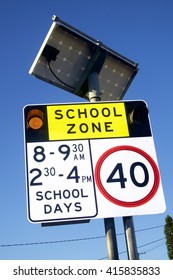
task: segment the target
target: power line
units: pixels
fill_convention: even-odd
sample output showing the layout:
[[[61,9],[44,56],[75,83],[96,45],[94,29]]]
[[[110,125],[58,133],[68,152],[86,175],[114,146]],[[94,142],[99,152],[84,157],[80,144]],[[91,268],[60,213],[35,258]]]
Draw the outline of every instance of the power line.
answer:
[[[65,240],[58,240],[52,241],[36,242],[21,243],[7,244],[0,244],[0,247],[6,247],[19,246],[23,246],[38,245],[52,244],[59,243],[71,242],[75,242],[89,240],[104,238],[105,236],[105,235],[103,236],[90,237],[84,238],[71,239]]]
[[[165,226],[163,225],[158,225],[160,226],[156,226],[148,228],[141,229],[134,231],[137,232],[138,232],[150,230],[160,228]]]
[[[42,245],[53,244],[60,243],[75,242],[91,240],[105,238],[105,235],[101,236],[89,237],[73,239],[61,240],[50,241],[36,242],[19,243],[7,244],[0,244],[0,246],[1,248],[6,247],[10,247],[25,246]],[[156,229],[164,226],[162,225],[158,225],[160,226],[156,226],[148,228],[140,229],[135,231],[135,232],[139,232],[143,231]],[[124,234],[124,233],[118,233],[117,236],[125,235]],[[121,252],[120,254],[124,253],[125,252]],[[141,245],[144,246],[146,245]],[[155,242],[157,242],[156,240]],[[153,243],[152,241],[151,243]],[[140,248],[139,246],[138,248]]]
[[[165,237],[164,237],[162,238],[161,238],[157,240],[155,240],[151,242],[147,243],[143,245],[138,246],[138,248],[143,248],[141,247],[147,246],[162,240],[165,240]]]
[[[164,243],[166,242],[162,243],[161,244],[154,247],[146,251],[145,253],[147,253],[156,249],[166,244]]]
[[[149,245],[153,244],[162,240],[165,240],[165,238],[162,238],[155,240],[151,242],[138,246],[138,249]],[[161,244],[157,246],[156,246],[153,248],[146,251],[145,253],[149,253],[147,252],[152,251],[158,248],[159,247],[164,245],[165,243],[165,242]],[[123,251],[118,254],[120,255],[126,253],[127,253],[127,251]],[[109,257],[106,257],[98,259],[99,260],[103,260],[108,258]]]

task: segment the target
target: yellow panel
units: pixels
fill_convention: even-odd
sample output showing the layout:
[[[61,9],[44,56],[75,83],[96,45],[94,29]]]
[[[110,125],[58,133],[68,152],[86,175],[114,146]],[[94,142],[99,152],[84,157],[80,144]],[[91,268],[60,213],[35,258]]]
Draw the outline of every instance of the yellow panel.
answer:
[[[49,136],[49,140],[63,140],[82,139],[111,138],[124,137],[128,137],[129,135],[125,107],[123,102],[118,103],[89,103],[71,104],[67,104],[53,105],[47,106],[48,128]]]

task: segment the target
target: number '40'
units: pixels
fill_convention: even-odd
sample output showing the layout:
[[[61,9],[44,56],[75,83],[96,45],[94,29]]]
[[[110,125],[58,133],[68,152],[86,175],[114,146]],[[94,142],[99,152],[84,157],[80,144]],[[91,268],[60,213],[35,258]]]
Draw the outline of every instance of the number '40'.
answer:
[[[140,162],[134,162],[130,167],[130,171],[129,169],[131,179],[134,185],[138,187],[144,187],[148,184],[149,180],[149,175],[148,170],[144,163]],[[108,183],[114,183],[119,182],[121,186],[121,188],[125,188],[125,182],[127,182],[127,178],[124,176],[123,167],[122,163],[117,163],[116,165],[110,174],[106,181]],[[135,171],[136,167],[141,168],[141,171],[142,169],[144,175],[143,177],[143,181],[138,182],[140,181],[136,177]],[[117,175],[118,172],[118,177]]]

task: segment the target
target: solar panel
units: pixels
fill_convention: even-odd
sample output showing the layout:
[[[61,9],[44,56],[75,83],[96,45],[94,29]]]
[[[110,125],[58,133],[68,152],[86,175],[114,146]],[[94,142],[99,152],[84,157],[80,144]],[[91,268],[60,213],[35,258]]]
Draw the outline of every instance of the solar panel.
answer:
[[[101,98],[104,100],[113,100],[118,99],[116,100],[122,99],[122,98],[126,91],[133,77],[136,73],[136,69],[127,64],[120,60],[108,54],[104,64],[101,70],[99,75],[100,89]]]
[[[49,83],[80,96],[86,98],[87,94],[87,77],[92,71],[96,71],[99,76],[100,92],[102,100],[112,100],[121,99],[135,75],[137,71],[137,64],[131,61],[117,53],[111,50],[96,40],[84,34],[60,20],[58,22],[54,21],[34,61],[29,73]]]

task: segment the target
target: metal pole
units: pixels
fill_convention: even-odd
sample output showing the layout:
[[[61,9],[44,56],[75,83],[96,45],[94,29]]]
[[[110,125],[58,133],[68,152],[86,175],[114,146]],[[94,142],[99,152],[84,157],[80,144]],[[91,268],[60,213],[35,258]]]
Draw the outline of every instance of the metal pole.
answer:
[[[108,259],[111,260],[119,260],[118,248],[117,243],[115,227],[114,218],[105,218],[104,221],[106,237],[107,248],[108,252]]]
[[[139,255],[138,253],[136,240],[134,227],[133,218],[134,217],[130,216],[128,217],[123,217],[124,228],[125,232],[126,243],[127,247],[128,257],[129,260],[139,260]]]
[[[118,260],[119,258],[117,242],[116,235],[114,219],[112,218],[105,218],[104,220],[106,239],[106,241],[108,253],[108,259],[111,260]],[[97,72],[91,72],[89,76],[88,77],[88,93],[87,93],[89,101],[92,102],[100,101],[101,97],[100,99],[99,81],[98,74]]]
[[[100,93],[99,79],[98,74],[97,72],[91,72],[88,77],[88,90],[87,95],[90,102],[94,102],[99,101],[101,100]]]

